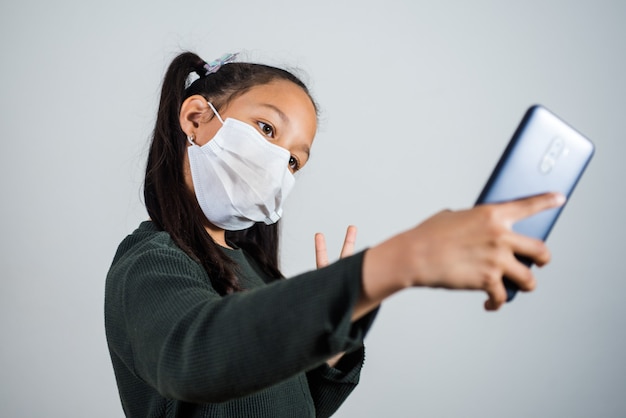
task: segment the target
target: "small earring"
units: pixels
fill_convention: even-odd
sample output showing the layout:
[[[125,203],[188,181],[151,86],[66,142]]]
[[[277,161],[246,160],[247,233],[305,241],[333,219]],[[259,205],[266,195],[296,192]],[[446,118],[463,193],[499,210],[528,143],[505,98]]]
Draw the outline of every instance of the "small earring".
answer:
[[[195,141],[194,143],[195,138],[193,134],[187,136],[187,139],[190,144],[195,145]]]

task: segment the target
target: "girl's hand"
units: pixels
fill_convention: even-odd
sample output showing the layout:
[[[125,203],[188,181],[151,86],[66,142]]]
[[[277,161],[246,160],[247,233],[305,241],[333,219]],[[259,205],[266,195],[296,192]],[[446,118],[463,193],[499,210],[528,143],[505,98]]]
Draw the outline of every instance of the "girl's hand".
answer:
[[[321,233],[315,233],[315,242],[316,264],[317,268],[321,268],[326,266],[329,264],[325,239],[324,235]],[[347,229],[343,246],[340,254],[340,258],[344,258],[353,254],[356,238],[357,228],[351,224]]]
[[[318,269],[326,266],[329,264],[325,239],[324,235],[321,233],[315,233],[315,243],[316,265]],[[342,258],[352,255],[354,251],[357,229],[355,226],[351,225],[347,229],[343,246],[339,257]],[[344,354],[345,353],[340,353],[326,361],[329,367],[334,367]]]
[[[544,210],[560,206],[564,203],[564,197],[559,194],[548,193],[507,203],[482,205],[464,211],[442,211],[410,230],[396,236],[369,250],[365,255],[363,280],[364,292],[369,301],[364,301],[362,305],[367,311],[376,302],[401,289],[412,286],[442,287],[452,289],[469,289],[486,291],[488,298],[484,306],[488,310],[497,310],[506,300],[506,291],[502,280],[503,276],[508,277],[523,290],[529,291],[535,287],[535,280],[530,269],[516,259],[515,254],[526,256],[540,267],[550,261],[550,253],[542,241],[515,233],[512,229],[513,224],[522,219]],[[357,317],[365,312],[359,311]]]

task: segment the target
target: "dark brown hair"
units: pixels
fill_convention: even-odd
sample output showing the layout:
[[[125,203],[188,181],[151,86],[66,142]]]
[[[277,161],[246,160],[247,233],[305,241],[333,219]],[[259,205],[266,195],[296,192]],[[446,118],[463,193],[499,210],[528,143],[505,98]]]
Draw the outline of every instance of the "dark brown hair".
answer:
[[[144,184],[144,199],[150,217],[158,228],[167,232],[181,249],[205,268],[214,288],[222,295],[241,290],[235,271],[235,265],[213,240],[204,227],[206,220],[193,193],[186,186],[183,170],[184,155],[187,151],[187,138],[180,125],[179,114],[183,100],[198,93],[210,101],[218,110],[253,87],[266,84],[276,80],[287,80],[299,86],[311,97],[305,85],[296,76],[285,70],[261,64],[243,63],[231,63],[223,65],[217,72],[205,76],[204,61],[194,53],[186,52],[176,57],[169,66],[164,78],[156,123],[149,151]],[[256,260],[263,272],[274,279],[282,277],[278,264],[279,224],[256,223],[250,228],[240,231],[226,231],[226,240],[242,249]],[[201,76],[186,88],[188,77],[194,72]]]

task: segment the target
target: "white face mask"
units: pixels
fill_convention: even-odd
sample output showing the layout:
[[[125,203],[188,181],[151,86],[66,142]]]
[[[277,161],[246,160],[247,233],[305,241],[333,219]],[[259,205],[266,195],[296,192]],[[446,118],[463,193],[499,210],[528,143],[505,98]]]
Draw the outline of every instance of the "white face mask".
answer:
[[[276,223],[282,214],[282,203],[295,184],[295,179],[288,166],[291,155],[289,151],[269,141],[251,125],[229,117],[224,122],[210,102],[209,104],[223,125],[211,140],[202,146],[196,144],[189,138],[188,156],[196,198],[207,219],[213,224],[226,230],[240,230],[248,228],[256,222]]]

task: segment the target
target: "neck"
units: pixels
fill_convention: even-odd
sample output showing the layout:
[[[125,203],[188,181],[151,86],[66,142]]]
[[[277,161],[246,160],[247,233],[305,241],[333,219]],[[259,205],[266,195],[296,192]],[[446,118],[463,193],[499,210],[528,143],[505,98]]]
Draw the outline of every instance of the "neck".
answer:
[[[216,244],[226,248],[232,248],[226,243],[225,236],[225,230],[218,227],[214,225],[209,222],[205,223],[205,228],[208,234],[209,234]]]

